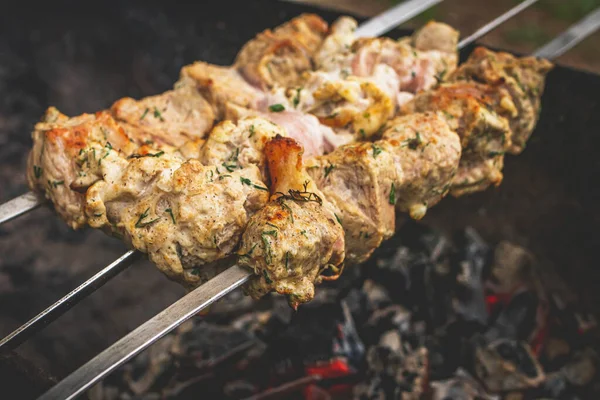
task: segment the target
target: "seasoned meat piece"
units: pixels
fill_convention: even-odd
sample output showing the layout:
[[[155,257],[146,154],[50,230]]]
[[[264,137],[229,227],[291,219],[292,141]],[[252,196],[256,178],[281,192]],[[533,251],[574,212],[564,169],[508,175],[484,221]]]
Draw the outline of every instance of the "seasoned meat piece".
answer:
[[[487,189],[492,185],[497,187],[502,182],[503,178],[502,170],[504,165],[504,156],[500,154],[485,158],[469,155],[462,157],[459,168],[454,178],[450,187],[450,194],[455,197],[458,197]]]
[[[250,117],[239,120],[236,125],[230,121],[224,121],[217,125],[211,132],[201,151],[200,160],[203,164],[216,166],[225,173],[252,165],[258,166],[260,171],[264,174],[266,168],[264,154],[264,147],[268,141],[278,135],[286,136],[285,131],[280,127],[262,118]]]
[[[385,64],[393,68],[399,78],[400,84],[399,91],[413,93],[433,87],[440,80],[455,70],[458,61],[457,46],[459,33],[445,23],[430,22],[417,31],[413,36],[396,41],[385,37],[377,38],[359,39],[352,45],[352,51],[356,54],[352,62],[352,74],[360,76],[370,76],[377,65]]]
[[[352,40],[355,21],[348,18],[342,18],[334,24],[332,34],[326,38],[315,59],[322,69],[305,73],[303,85],[287,90],[290,101],[297,109],[317,115],[322,123],[332,127],[337,132],[354,134],[356,140],[363,140],[377,133],[394,114],[397,106],[409,100],[415,92],[432,87],[440,77],[454,70],[457,62],[456,45],[458,33],[446,25],[437,23],[430,23],[417,32],[413,37],[397,41],[385,38],[360,39],[348,46]]]
[[[234,251],[251,215],[266,204],[269,195],[266,185],[262,182],[260,172],[255,165],[230,171],[224,171],[214,166],[205,166],[196,160],[185,160],[177,154],[165,153],[160,155],[146,156],[130,159],[120,176],[114,179],[96,182],[87,192],[85,210],[90,226],[102,229],[117,236],[122,236],[126,243],[137,250],[148,254],[150,260],[170,278],[189,288],[199,285],[219,271],[219,261],[225,261]]]
[[[247,293],[257,298],[271,291],[288,295],[290,305],[295,309],[300,304],[311,300],[314,296],[315,285],[325,279],[336,279],[341,272],[344,259],[344,232],[323,196],[302,168],[302,148],[291,138],[276,137],[267,143],[265,150],[272,184],[271,190],[272,194],[271,201],[262,209],[253,215],[242,237],[242,242],[238,253],[240,265],[252,268],[257,276],[246,287]]]
[[[188,79],[192,79],[196,84],[198,89],[210,103],[214,108],[216,117],[221,120],[226,112],[226,107],[229,102],[237,105],[253,109],[264,109],[267,104],[267,95],[261,90],[253,86],[245,80],[243,76],[236,69],[229,67],[217,66],[199,61],[182,68],[180,81],[175,85],[184,84]]]
[[[459,137],[450,127],[441,113],[417,113],[396,118],[390,122],[382,137],[385,146],[393,156],[394,163],[402,173],[401,179],[395,184],[395,201],[398,209],[402,211],[408,211],[412,218],[419,219],[424,216],[428,208],[434,205],[447,194],[451,183],[457,171],[461,157],[461,149]]]
[[[512,134],[512,144],[508,152],[518,154],[525,148],[526,142],[530,136],[538,119],[546,74],[554,67],[549,61],[532,57],[519,58],[507,53],[492,51],[479,46],[471,54],[468,60],[463,64],[449,77],[449,81],[472,80],[493,86],[505,88],[509,92],[516,107],[516,112],[508,118]]]
[[[286,109],[279,112],[263,112],[249,109],[229,104],[226,118],[233,121],[237,121],[244,117],[253,116],[260,117],[276,124],[283,128],[287,134],[281,136],[289,136],[298,142],[304,149],[303,158],[321,155],[332,150],[342,144],[352,141],[352,135],[337,134],[329,127],[321,123],[314,115]]]
[[[402,182],[402,171],[395,166],[393,156],[386,144],[381,142],[349,144],[341,147],[327,155],[307,161],[307,171],[323,194],[335,207],[336,217],[344,229],[346,241],[346,258],[349,263],[359,263],[365,261],[384,239],[391,237],[395,230],[395,215],[394,211],[395,195],[394,189]]]
[[[177,88],[159,95],[147,97],[138,101],[131,98],[123,98],[114,103],[111,110],[116,120],[122,121],[147,133],[152,141],[177,147],[184,145],[188,141],[203,138],[212,126],[215,116],[212,107],[202,96],[195,87],[191,80],[183,80]]]
[[[354,33],[357,27],[357,21],[350,17],[343,16],[339,18],[332,24],[329,35],[326,37],[318,50],[314,55],[314,62],[316,69],[322,70],[328,72],[337,70],[343,75],[349,75],[351,62],[353,54],[349,51],[355,39]],[[346,68],[344,72],[339,70]]]
[[[129,139],[123,130],[106,111],[93,114],[85,114],[71,119],[53,107],[49,107],[40,123],[36,124],[32,134],[33,146],[28,158],[27,178],[32,191],[42,194],[54,204],[55,209],[64,221],[73,229],[81,228],[87,221],[83,211],[85,190],[93,183],[105,177],[110,177],[114,175],[113,165],[125,163],[124,157],[132,153],[136,147]]]
[[[328,31],[328,24],[318,16],[313,14],[304,14],[272,30],[266,30],[247,43],[238,54],[234,67],[238,69],[247,81],[253,85],[264,90],[277,86],[289,87],[298,84],[302,72],[312,69],[312,56],[319,47]]]
[[[511,140],[512,134],[507,119],[517,112],[511,97],[503,87],[492,87],[474,82],[461,81],[456,83],[442,84],[434,90],[418,93],[413,100],[402,108],[403,113],[407,114],[416,112],[433,111],[441,111],[446,119],[452,130],[456,131],[461,138],[462,156],[459,169],[451,187],[452,195],[457,196],[485,189],[491,185],[499,185],[502,180],[502,172],[504,154],[511,146]]]
[[[394,71],[385,65],[377,66],[375,73],[370,78],[364,78],[353,76],[338,79],[333,75],[319,71],[308,73],[304,87],[299,90],[290,90],[288,94],[298,110],[311,113],[318,117],[321,123],[331,127],[342,134],[352,134],[358,139],[365,139],[374,134],[393,116],[396,105],[396,93],[398,81]]]

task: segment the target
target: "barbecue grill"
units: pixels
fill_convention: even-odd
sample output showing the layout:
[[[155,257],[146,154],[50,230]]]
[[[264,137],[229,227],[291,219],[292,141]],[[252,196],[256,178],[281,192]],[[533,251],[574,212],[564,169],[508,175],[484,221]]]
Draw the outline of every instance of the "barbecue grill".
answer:
[[[598,107],[594,89],[600,89],[600,81],[593,75],[558,67],[549,77],[543,103],[544,107],[535,135],[539,140],[534,140],[524,154],[510,159],[505,169],[507,178],[499,190],[486,192],[458,200],[447,199],[427,216],[427,223],[445,230],[450,230],[467,225],[473,226],[491,240],[508,238],[524,244],[549,265],[555,265],[559,271],[565,265],[578,272],[567,274],[567,280],[578,287],[591,287],[598,278],[587,266],[592,265],[594,245],[598,240],[593,228],[598,216],[592,205],[596,199],[593,182],[599,168],[589,149],[594,149],[595,139],[589,131],[600,122],[594,112]],[[234,268],[186,296],[172,308],[164,312],[172,317],[176,308],[182,313],[164,328],[163,333],[197,312],[220,296],[244,283],[248,277],[245,271]],[[213,19],[205,15],[207,24],[202,24],[204,33],[224,32],[226,25],[243,26],[251,34],[308,9],[287,4],[270,3],[263,8],[274,10],[272,16],[262,15],[261,20],[217,22],[207,23]],[[139,257],[135,252],[127,252],[113,264],[105,269],[64,305],[59,305],[58,314],[120,272]],[[536,55],[550,57],[558,56],[583,37],[597,28],[600,14],[596,11],[560,42],[556,42],[539,50]],[[228,57],[219,50],[216,39],[210,38],[213,42],[190,58],[225,63]],[[30,196],[15,203],[17,210],[31,210],[38,200]],[[221,43],[229,41],[228,45],[237,49],[242,38],[220,37]],[[52,319],[55,315],[44,314],[37,322],[36,329]],[[148,342],[161,336],[158,331],[146,330]],[[395,14],[389,14],[394,18],[411,16],[405,7]],[[11,342],[13,347],[29,336],[32,329]],[[62,398],[67,396],[67,392],[48,393],[49,398]],[[122,362],[109,359],[107,372]],[[97,376],[103,372],[94,365],[89,376]],[[156,80],[166,86],[171,80],[159,75]],[[597,299],[596,294],[591,291],[587,300],[591,302]],[[105,98],[114,99],[119,94],[105,93]],[[528,0],[512,14],[534,2]],[[136,19],[136,10],[129,10],[130,18]],[[137,331],[136,339],[142,343],[143,336]],[[486,32],[483,30],[470,39],[474,40]],[[9,226],[18,230],[19,220]],[[170,68],[177,68],[183,62],[176,62]],[[332,20],[333,14],[325,12],[325,16]],[[417,2],[430,6],[435,2]],[[122,360],[134,355],[131,351]],[[29,118],[37,119],[38,112]],[[126,342],[133,343],[129,335]],[[470,50],[467,45],[463,54]],[[277,16],[275,10],[282,10]],[[197,43],[193,48],[202,47]],[[165,23],[157,20],[155,24]]]

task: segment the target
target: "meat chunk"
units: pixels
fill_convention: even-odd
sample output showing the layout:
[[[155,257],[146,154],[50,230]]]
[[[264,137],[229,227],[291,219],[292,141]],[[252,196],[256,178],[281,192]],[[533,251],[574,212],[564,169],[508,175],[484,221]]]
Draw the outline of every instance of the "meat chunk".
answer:
[[[418,93],[412,101],[403,107],[403,113],[407,114],[415,112],[438,111],[445,117],[451,129],[457,132],[461,140],[462,154],[460,165],[451,187],[451,195],[458,196],[486,189],[491,185],[499,186],[503,177],[502,172],[504,155],[511,147],[512,133],[507,119],[517,112],[511,97],[506,89],[467,81],[459,82],[441,85],[434,90]]]
[[[401,170],[397,169],[392,154],[384,143],[376,142],[372,143],[361,143],[345,145],[326,155],[307,162],[307,171],[319,189],[334,206],[336,218],[344,229],[346,241],[346,262],[355,264],[365,261],[384,239],[391,237],[395,230],[394,189],[402,180]]]
[[[441,113],[426,112],[428,113],[417,113],[396,118],[390,122],[382,137],[385,146],[393,157],[393,162],[402,174],[401,179],[394,185],[396,206],[399,210],[408,212],[413,219],[419,219],[424,216],[428,208],[436,204],[448,193],[453,179],[458,170],[461,153],[460,139],[456,132],[452,130]]]
[[[28,158],[27,178],[32,191],[42,194],[53,203],[56,211],[72,229],[82,228],[87,221],[83,210],[85,190],[96,181],[114,175],[114,165],[124,163],[124,157],[132,153],[136,147],[129,139],[123,130],[106,111],[93,114],[85,114],[71,119],[52,106],[46,112],[43,118],[36,126],[32,134],[33,146]]]
[[[176,147],[182,146],[189,141],[203,138],[213,125],[215,117],[212,107],[203,97],[190,80],[183,80],[175,90],[168,91],[160,95],[147,97],[138,101],[131,98],[124,98],[114,103],[111,110],[116,120],[125,122],[129,125],[148,134],[148,140]]]
[[[458,61],[457,46],[459,33],[444,23],[430,22],[424,26],[412,36],[395,41],[386,37],[376,38],[360,39],[353,44],[352,51],[356,54],[352,62],[352,73],[359,76],[370,76],[377,65],[384,64],[393,68],[399,78],[401,92],[415,93],[419,91],[429,89],[442,79],[455,70]]]
[[[317,71],[309,74],[303,88],[299,90],[290,90],[289,95],[293,97],[291,103],[295,104],[297,109],[317,116],[321,123],[330,127],[340,133],[353,135],[358,140],[368,138],[377,132],[394,114],[396,103],[396,95],[397,79],[393,70],[386,66],[380,66],[372,77],[366,78],[351,76],[339,79],[328,73]]]
[[[396,41],[386,38],[359,39],[352,44],[355,21],[343,17],[334,24],[332,34],[325,39],[321,48],[314,57],[321,70],[305,73],[302,86],[288,90],[288,97],[295,108],[318,116],[322,123],[331,127],[337,132],[354,135],[357,140],[365,139],[377,133],[394,114],[397,107],[412,98],[412,94],[431,87],[441,78],[455,69],[457,61],[456,46],[458,33],[446,25],[437,23],[430,23],[417,32],[413,37]]]
[[[247,82],[241,74],[235,69],[230,67],[218,66],[199,61],[190,65],[183,67],[180,74],[180,81],[176,84],[184,84],[189,79],[194,81],[198,89],[210,103],[214,107],[215,115],[218,119],[223,119],[226,112],[227,104],[232,103],[239,106],[254,109],[264,109],[267,104],[267,99],[266,95],[263,91]]]
[[[128,245],[147,254],[150,260],[167,276],[189,288],[196,286],[218,273],[221,262],[225,262],[234,252],[251,215],[265,205],[269,195],[266,185],[262,182],[260,172],[255,165],[231,171],[223,171],[214,166],[205,166],[196,160],[185,160],[177,154],[165,153],[160,155],[146,156],[131,159],[118,178],[96,182],[86,193],[85,211],[91,227],[102,229],[125,240]]]
[[[256,164],[265,177],[266,164],[264,153],[264,148],[267,142],[278,135],[286,136],[285,130],[263,118],[250,117],[239,120],[236,124],[230,121],[224,121],[216,126],[211,132],[201,151],[200,159],[203,164],[216,166],[227,173],[237,169]]]
[[[513,154],[519,154],[524,148],[537,122],[541,105],[541,96],[543,92],[546,74],[551,70],[553,65],[547,60],[530,57],[519,58],[505,52],[494,52],[479,46],[472,53],[467,61],[463,64],[449,77],[449,81],[471,80],[497,87],[502,87],[508,91],[516,108],[516,112],[508,118],[512,134],[512,144],[508,151]]]
[[[228,107],[227,118],[236,121],[249,116],[256,116],[272,122],[284,129],[288,136],[297,141],[304,149],[303,158],[321,155],[332,150],[340,145],[352,140],[352,135],[338,135],[329,127],[321,123],[314,115],[297,111],[289,108],[279,112],[263,112],[240,107],[230,104]]]
[[[268,142],[265,150],[272,184],[271,191],[273,195],[270,202],[252,217],[244,234],[238,254],[240,265],[252,268],[257,276],[246,287],[247,293],[257,298],[271,291],[287,295],[291,306],[295,308],[301,303],[311,300],[314,296],[315,285],[325,279],[336,279],[341,272],[344,259],[344,232],[323,196],[305,172],[302,165],[302,148],[291,138],[277,137]]]
[[[320,46],[328,31],[328,24],[318,16],[313,14],[304,14],[272,30],[266,30],[250,41],[238,53],[234,67],[238,69],[247,81],[253,85],[264,90],[277,86],[289,87],[297,84],[303,72],[312,69],[312,57],[314,53]]]

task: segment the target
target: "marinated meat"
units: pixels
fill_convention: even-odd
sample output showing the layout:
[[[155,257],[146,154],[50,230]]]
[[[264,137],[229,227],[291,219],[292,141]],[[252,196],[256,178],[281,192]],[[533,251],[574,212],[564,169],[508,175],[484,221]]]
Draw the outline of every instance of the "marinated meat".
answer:
[[[328,31],[328,24],[318,16],[313,14],[304,14],[272,30],[266,30],[247,43],[238,54],[234,66],[249,83],[264,90],[277,86],[290,87],[298,84],[301,74],[305,71],[312,69],[312,56],[320,46]]]
[[[306,158],[324,154],[325,152],[329,152],[335,148],[352,140],[352,135],[347,135],[337,134],[329,127],[321,123],[314,115],[300,112],[292,109],[287,109],[277,112],[263,112],[228,104],[227,118],[236,121],[244,117],[251,116],[256,116],[272,122],[283,128],[287,133],[287,135],[297,141],[304,149],[303,157]]]
[[[186,142],[203,138],[212,127],[215,117],[212,107],[199,92],[191,80],[182,80],[176,89],[154,96],[147,97],[138,101],[131,98],[123,98],[113,104],[111,111],[117,121],[122,121],[148,134],[147,140],[176,147],[183,146]]]
[[[54,108],[50,107],[32,132],[33,146],[28,158],[27,176],[30,188],[35,192],[42,194],[53,203],[56,211],[71,228],[76,229],[83,227],[87,221],[83,211],[86,189],[93,183],[106,177],[112,177],[114,172],[110,165],[125,162],[123,157],[131,154],[136,147],[122,129],[106,111],[93,114],[85,114],[71,119]]]
[[[266,167],[264,153],[264,148],[267,142],[278,135],[287,136],[285,131],[280,127],[262,118],[250,117],[239,120],[236,124],[230,121],[223,121],[213,129],[201,150],[200,160],[203,164],[216,166],[225,173],[256,164],[264,177]]]
[[[346,244],[346,258],[348,263],[356,264],[366,260],[382,241],[392,236],[395,230],[394,190],[402,180],[402,171],[395,166],[393,156],[384,142],[346,144],[327,155],[307,161],[307,171],[327,200],[333,204],[336,218],[344,229]]]
[[[512,133],[506,118],[517,112],[511,97],[507,91],[500,87],[494,88],[474,82],[462,81],[457,83],[443,84],[434,90],[422,92],[416,95],[414,99],[403,107],[403,114],[410,114],[415,112],[438,111],[442,113],[451,129],[457,132],[461,140],[462,156],[458,171],[450,189],[453,196],[457,196],[485,189],[491,185],[497,185],[501,184],[504,153],[511,147]]]
[[[512,131],[512,144],[508,151],[512,154],[518,154],[522,152],[538,120],[546,74],[552,69],[553,65],[549,61],[532,57],[526,57],[520,58],[504,52],[494,52],[479,46],[471,54],[467,61],[463,64],[449,77],[449,81],[471,80],[487,84],[492,86],[505,88],[510,94],[516,108],[516,112],[507,117]]]
[[[257,276],[247,285],[246,290],[251,296],[257,298],[271,291],[287,295],[290,305],[295,308],[300,304],[311,300],[314,296],[315,285],[325,279],[334,279],[341,274],[344,257],[344,232],[328,202],[302,168],[302,148],[291,138],[276,137],[267,143],[265,150],[271,182],[271,200],[265,207],[251,217],[249,224],[242,237],[241,247],[238,251],[239,264],[251,268]]]
[[[205,166],[196,160],[185,160],[177,154],[165,153],[132,158],[122,170],[121,175],[113,179],[99,181],[90,187],[85,196],[85,210],[90,227],[103,229],[108,233],[122,238],[130,246],[148,255],[149,259],[170,278],[188,287],[194,287],[218,272],[219,261],[223,261],[234,252],[251,215],[265,205],[269,195],[258,169],[254,164],[242,169],[226,171],[214,166]]]
[[[457,172],[461,158],[461,149],[459,136],[449,125],[441,113],[426,112],[428,113],[417,113],[396,118],[390,122],[382,137],[397,169],[402,172],[401,178],[394,186],[396,207],[401,211],[408,212],[412,218],[419,219],[424,216],[428,208],[438,203],[449,191],[454,177]]]
[[[267,97],[266,93],[246,81],[239,71],[230,67],[218,66],[199,61],[182,68],[180,80],[176,85],[183,84],[189,79],[193,80],[197,86],[198,90],[203,94],[213,107],[215,115],[218,119],[223,119],[226,113],[226,108],[228,103],[232,103],[242,107],[254,109],[264,109],[267,105]]]

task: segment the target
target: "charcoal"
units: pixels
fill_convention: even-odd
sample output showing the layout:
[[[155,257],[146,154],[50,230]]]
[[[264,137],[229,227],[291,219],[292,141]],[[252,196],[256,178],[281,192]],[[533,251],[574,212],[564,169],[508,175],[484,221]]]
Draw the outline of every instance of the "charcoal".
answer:
[[[475,369],[477,376],[483,383],[487,389],[493,392],[500,392],[533,388],[537,387],[544,381],[545,377],[543,370],[532,352],[528,344],[513,340],[501,339],[488,345],[477,348],[475,355]]]
[[[597,374],[598,356],[594,350],[588,348],[576,354],[561,370],[561,371],[565,376],[568,382],[575,386],[584,386],[590,383]]]
[[[487,393],[481,385],[464,369],[458,369],[455,376],[449,379],[431,382],[432,391],[431,400],[498,400],[499,396],[493,396]]]
[[[294,314],[290,324],[281,332],[271,340],[272,351],[284,358],[289,358],[300,364],[311,364],[316,362],[330,360],[335,357],[344,357],[354,366],[359,366],[362,361],[364,353],[364,346],[358,334],[351,314],[344,301],[340,302],[316,299],[301,308]]]
[[[490,253],[489,247],[477,233],[471,228],[466,228],[463,232],[458,235],[456,240],[460,244],[459,248],[461,249],[454,257],[454,263],[457,269],[456,276],[457,284],[456,293],[455,312],[464,319],[474,320],[486,325],[488,318],[485,300],[484,285],[485,272],[486,267],[489,263]]]
[[[537,315],[538,311],[539,301],[535,293],[528,291],[524,291],[512,297],[508,305],[502,308],[498,315],[484,335],[490,342],[501,338],[519,340],[528,340],[532,334],[538,327]]]

